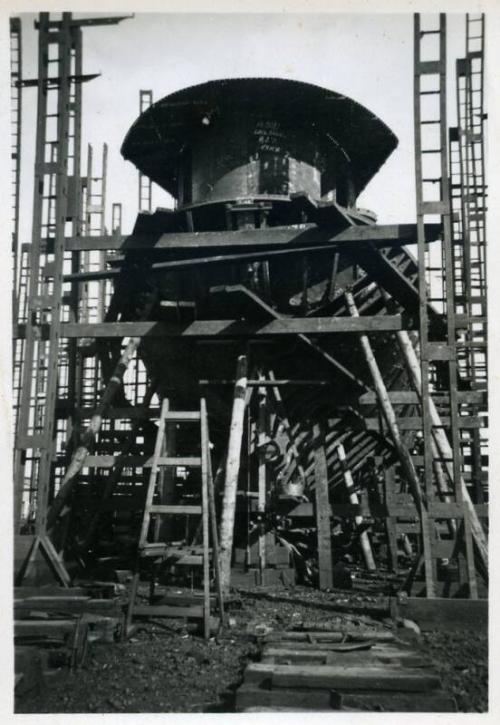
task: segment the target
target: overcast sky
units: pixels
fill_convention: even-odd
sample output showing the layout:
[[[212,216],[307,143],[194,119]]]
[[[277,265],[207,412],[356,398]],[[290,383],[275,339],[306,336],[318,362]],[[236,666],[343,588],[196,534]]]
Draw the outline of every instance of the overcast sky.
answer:
[[[101,77],[83,85],[83,139],[82,158],[85,165],[87,143],[93,143],[95,155],[100,155],[103,142],[109,145],[107,224],[111,223],[111,202],[123,203],[123,232],[131,230],[137,211],[137,172],[130,162],[125,162],[119,152],[125,134],[138,115],[139,89],[151,89],[155,100],[183,87],[213,79],[230,77],[274,76],[311,82],[350,96],[378,115],[395,132],[400,145],[359,198],[359,205],[375,211],[382,223],[414,220],[413,141],[413,31],[411,15],[283,14],[149,14],[137,15],[116,26],[85,28],[83,32],[84,73],[101,72]],[[22,238],[30,239],[36,89],[26,89],[23,94]],[[448,48],[450,91],[454,89],[454,60],[465,53],[465,17],[448,14]],[[23,30],[23,74],[25,78],[36,77],[37,34],[33,26],[35,14],[21,14]],[[169,206],[168,195],[155,186],[153,206]],[[454,93],[449,93],[449,123],[455,121]]]

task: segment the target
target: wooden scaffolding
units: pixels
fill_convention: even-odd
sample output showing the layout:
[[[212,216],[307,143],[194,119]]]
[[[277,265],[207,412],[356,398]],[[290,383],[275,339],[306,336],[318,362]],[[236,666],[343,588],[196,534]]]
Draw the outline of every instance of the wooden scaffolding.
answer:
[[[24,346],[16,445],[16,527],[32,506],[38,547],[41,543],[64,583],[70,583],[62,561],[65,551],[86,567],[104,530],[116,534],[115,541],[138,546],[146,492],[156,497],[147,473],[163,398],[158,381],[149,378],[139,352],[145,339],[181,341],[196,348],[218,343],[234,357],[235,379],[193,379],[193,387],[228,427],[217,438],[226,438],[213,483],[221,507],[220,544],[221,586],[228,587],[235,558],[256,569],[263,583],[267,567],[290,561],[291,531],[303,525],[314,531],[320,588],[332,587],[332,519],[350,520],[359,532],[364,563],[369,570],[378,565],[372,549],[380,530],[386,539],[390,566],[397,570],[400,547],[415,562],[406,589],[411,592],[423,572],[421,591],[429,598],[452,592],[477,599],[481,579],[487,579],[485,421],[486,406],[485,185],[483,126],[484,19],[467,16],[467,57],[457,65],[458,126],[449,133],[446,114],[446,17],[442,15],[425,25],[417,14],[414,27],[414,93],[417,224],[387,226],[368,223],[351,212],[345,229],[333,234],[318,215],[307,227],[309,242],[293,227],[248,229],[248,208],[229,208],[227,232],[174,232],[160,235],[122,234],[119,207],[114,205],[111,235],[104,227],[105,160],[98,199],[94,198],[92,162],[88,162],[82,195],[79,150],[81,107],[81,28],[90,21],[75,21],[66,12],[58,22],[40,15],[39,95],[34,220],[28,265],[21,265],[17,338]],[[122,303],[142,276],[173,270],[201,270],[205,264],[245,263],[265,277],[268,260],[303,258],[303,293],[295,316],[281,316],[265,299],[243,285],[227,285],[210,291],[224,310],[237,310],[230,319],[196,319],[189,301],[158,299],[158,290],[147,290],[138,318],[120,317]],[[286,378],[252,351],[280,338],[310,361],[321,361],[326,374],[309,379],[292,366]],[[309,288],[308,258],[327,252],[332,278],[320,302],[313,304]],[[327,341],[347,336],[363,363],[363,374],[354,373],[333,355]],[[352,405],[339,409],[328,400],[328,391],[341,380],[358,390]],[[391,342],[401,372],[385,380],[379,340]],[[349,290],[337,285],[339,256],[346,253],[358,272]],[[151,180],[139,175],[139,209],[151,213]],[[231,415],[219,413],[216,390],[234,387]],[[48,136],[49,92],[56,100],[56,137]],[[454,560],[458,565],[457,586],[450,588],[451,574],[442,577],[443,562]],[[156,303],[172,311],[169,321],[150,320],[149,313]],[[247,544],[234,540],[235,521],[246,516]],[[190,506],[151,498],[148,506],[170,508]],[[90,313],[91,284],[98,288],[99,311]],[[417,245],[418,264],[402,247]],[[48,62],[58,62],[57,78],[48,75]],[[307,415],[298,409],[308,388]],[[304,198],[291,201],[307,210],[311,202]],[[153,99],[141,90],[141,108]],[[252,208],[251,213],[264,219],[267,210]],[[154,257],[168,248],[169,259]],[[188,519],[184,529],[196,538]],[[270,478],[280,482],[271,492]],[[374,533],[363,532],[367,520]]]

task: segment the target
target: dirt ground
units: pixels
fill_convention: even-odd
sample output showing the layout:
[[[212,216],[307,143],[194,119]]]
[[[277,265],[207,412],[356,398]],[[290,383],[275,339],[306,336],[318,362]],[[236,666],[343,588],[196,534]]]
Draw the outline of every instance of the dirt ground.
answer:
[[[310,624],[327,623],[365,629],[394,629],[394,622],[387,618],[347,612],[339,613],[331,610],[333,603],[352,604],[353,608],[378,607],[378,597],[337,592],[331,593],[297,587],[292,590],[241,592],[230,612],[232,626],[221,635],[206,642],[199,636],[188,633],[183,625],[167,625],[159,620],[144,622],[128,641],[111,644],[91,644],[84,667],[76,672],[55,677],[43,694],[24,698],[16,703],[16,713],[206,712],[230,712],[233,707],[234,692],[241,682],[246,663],[259,658],[258,635],[273,629],[285,629],[304,621]],[[427,654],[433,661],[443,680],[443,687],[455,696],[460,712],[482,712],[487,710],[487,636],[472,632],[425,632],[419,635],[398,629],[398,635],[410,637],[413,645]]]

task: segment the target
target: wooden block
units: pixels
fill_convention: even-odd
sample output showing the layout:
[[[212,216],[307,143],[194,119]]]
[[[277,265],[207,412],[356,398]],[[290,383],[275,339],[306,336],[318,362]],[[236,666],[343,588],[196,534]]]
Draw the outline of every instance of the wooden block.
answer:
[[[280,664],[318,664],[348,666],[361,666],[365,663],[370,663],[375,666],[385,664],[412,668],[429,666],[431,663],[413,651],[394,648],[379,649],[371,648],[367,650],[349,651],[322,650],[316,649],[301,649],[265,647],[262,654],[262,662]]]
[[[334,693],[332,694],[328,691],[317,690],[313,692],[309,690],[288,690],[284,689],[274,690],[266,690],[250,684],[243,684],[236,692],[235,706],[238,711],[255,707],[267,707],[272,708],[285,707],[294,709],[299,708],[320,711],[337,709],[340,704],[340,698]]]
[[[251,663],[245,671],[245,682],[271,682],[273,687],[296,687],[320,689],[353,690],[374,689],[379,690],[420,692],[439,688],[441,683],[439,676],[430,671],[419,669],[403,668],[388,666],[358,666],[348,667],[328,665],[278,665],[258,663]]]

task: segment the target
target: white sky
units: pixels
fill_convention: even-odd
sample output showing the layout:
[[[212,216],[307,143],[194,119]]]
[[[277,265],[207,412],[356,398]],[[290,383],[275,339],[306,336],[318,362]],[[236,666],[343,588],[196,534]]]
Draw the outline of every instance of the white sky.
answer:
[[[100,157],[102,142],[108,142],[107,226],[111,226],[111,202],[123,202],[123,232],[131,231],[137,210],[137,172],[130,162],[125,162],[119,152],[125,134],[138,115],[139,89],[152,89],[154,101],[183,87],[212,79],[228,77],[276,76],[311,82],[350,96],[378,115],[395,133],[399,140],[399,146],[359,199],[359,205],[376,212],[383,223],[415,220],[413,168],[413,26],[410,14],[213,14],[139,14],[115,26],[87,28],[83,31],[84,73],[102,72],[101,77],[83,85],[83,171],[85,167],[86,143],[94,144],[94,158]],[[26,241],[30,238],[36,94],[36,89],[26,89],[24,95],[21,235]],[[463,14],[448,15],[448,47],[450,91],[454,90],[454,60],[465,53],[465,20]],[[33,26],[36,14],[22,14],[23,36],[23,76],[36,78],[37,33]],[[169,206],[168,195],[155,185],[153,206]],[[455,118],[454,94],[450,92],[449,123]]]

